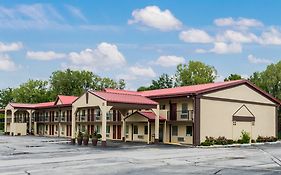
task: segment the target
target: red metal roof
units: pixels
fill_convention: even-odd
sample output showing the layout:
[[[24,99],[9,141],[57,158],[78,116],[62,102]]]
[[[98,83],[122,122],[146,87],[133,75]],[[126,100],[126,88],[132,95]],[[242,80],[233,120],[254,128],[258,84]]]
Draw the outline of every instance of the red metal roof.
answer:
[[[140,92],[135,91],[123,90],[117,89],[105,88],[104,90],[105,92],[116,93],[122,94],[135,95],[141,95]]]
[[[151,105],[157,105],[158,103],[150,99],[140,95],[136,95],[120,93],[116,93],[100,91],[88,91],[91,93],[103,99],[108,102],[120,103],[131,104]]]
[[[220,82],[203,84],[187,86],[171,88],[152,90],[145,91],[139,92],[128,91],[109,89],[105,89],[106,92],[111,92],[123,94],[128,94],[128,93],[132,94],[141,95],[152,99],[161,98],[172,97],[188,95],[196,95],[204,93],[212,92],[214,90],[218,90],[226,88],[230,88],[237,85],[241,85],[243,84],[247,85],[256,91],[272,101],[278,104],[281,104],[280,100],[277,99],[268,93],[262,90],[250,82],[246,80],[233,80],[235,81]]]
[[[204,84],[195,85],[179,87],[163,89],[151,90],[147,91],[143,91],[140,93],[144,96],[149,97],[154,97],[169,96],[173,95],[192,94],[197,94],[204,91],[208,91],[217,88],[221,88],[221,87],[233,85],[238,83],[245,82],[245,80],[236,80],[234,81],[220,82]]]
[[[59,99],[63,105],[73,104],[72,103],[79,97],[74,96],[70,96],[58,95],[58,97],[56,101],[56,104]]]

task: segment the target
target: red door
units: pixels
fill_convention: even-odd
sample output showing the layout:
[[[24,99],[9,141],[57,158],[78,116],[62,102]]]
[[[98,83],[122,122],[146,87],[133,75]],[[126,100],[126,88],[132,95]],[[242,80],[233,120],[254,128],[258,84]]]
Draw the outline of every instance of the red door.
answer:
[[[121,125],[118,125],[117,128],[117,139],[121,139]]]
[[[177,120],[177,104],[175,103],[171,103],[170,106],[170,120],[175,121]]]

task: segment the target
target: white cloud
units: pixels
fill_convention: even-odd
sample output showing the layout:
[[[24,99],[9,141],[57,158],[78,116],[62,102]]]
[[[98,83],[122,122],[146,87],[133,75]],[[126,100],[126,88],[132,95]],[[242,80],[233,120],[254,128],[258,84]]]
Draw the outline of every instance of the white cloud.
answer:
[[[258,41],[258,37],[254,34],[252,33],[240,32],[231,30],[227,30],[221,34],[217,35],[217,41],[225,41],[239,43],[249,43],[256,42]]]
[[[267,31],[265,31],[261,34],[260,39],[260,44],[273,45],[280,45],[281,43],[281,32],[275,28],[271,27],[273,28],[271,28]]]
[[[0,42],[0,52],[7,52],[20,50],[23,46],[24,45],[20,42],[16,42],[10,43],[9,44]]]
[[[255,57],[255,56],[251,54],[249,55],[248,56],[248,61],[253,64],[268,64],[272,63],[272,61],[268,59],[260,58]]]
[[[31,29],[62,28],[68,28],[70,27],[63,22],[65,22],[64,17],[60,15],[60,14],[52,5],[46,4],[41,4],[37,3],[39,4],[17,5],[12,7],[8,7],[0,6],[0,28],[24,29]]]
[[[104,42],[98,45],[96,49],[87,49],[83,50],[79,53],[75,52],[70,52],[69,57],[71,61],[74,65],[89,66],[90,66],[95,69],[104,69],[102,68],[109,69],[119,67],[125,65],[126,63],[125,57],[123,55],[118,49],[116,45]]]
[[[181,21],[178,20],[168,9],[161,11],[161,9],[157,6],[148,6],[142,9],[135,9],[132,13],[132,19],[129,20],[128,23],[129,24],[139,23],[146,26],[158,29],[162,31],[167,31],[180,29],[182,25]]]
[[[87,22],[87,19],[81,11],[81,10],[71,5],[65,5],[65,6],[72,15],[80,19],[85,22]]]
[[[220,26],[233,26],[245,28],[252,27],[258,27],[263,26],[263,23],[260,21],[255,19],[245,18],[241,18],[241,17],[237,19],[231,18],[233,17],[229,17],[227,18],[219,18],[214,20],[215,25]]]
[[[13,62],[9,56],[5,54],[1,54],[0,57],[0,71],[15,71],[17,68],[16,64]]]
[[[148,77],[151,78],[156,77],[156,73],[154,71],[151,67],[146,67],[132,66],[134,67],[130,67],[129,69],[132,74],[138,76]]]
[[[237,43],[233,43],[227,44],[223,42],[215,42],[214,44],[214,48],[209,51],[210,52],[216,53],[219,54],[224,54],[237,53],[241,53],[242,51],[242,47],[241,45]]]
[[[163,67],[171,67],[179,65],[177,64],[185,63],[185,59],[182,57],[175,56],[169,55],[164,55],[166,56],[161,56],[157,59],[155,63],[158,65],[162,66]]]
[[[189,30],[183,31],[179,34],[179,38],[184,41],[190,43],[209,43],[213,42],[213,38],[206,32],[203,30],[195,29],[191,29]]]
[[[204,49],[197,49],[196,48],[195,53],[207,53],[208,51]]]
[[[36,52],[32,51],[28,51],[26,54],[26,57],[30,59],[45,61],[54,60],[54,59],[58,59],[66,57],[66,54],[62,53],[57,53],[53,51],[40,51]]]

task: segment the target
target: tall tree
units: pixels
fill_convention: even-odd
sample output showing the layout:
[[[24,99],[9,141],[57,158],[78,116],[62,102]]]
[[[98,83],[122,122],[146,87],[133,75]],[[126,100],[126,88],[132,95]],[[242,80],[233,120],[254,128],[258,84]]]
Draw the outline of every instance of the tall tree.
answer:
[[[9,102],[13,101],[13,93],[12,95],[13,89],[11,88],[8,88],[0,90],[0,109],[3,108],[5,108]]]
[[[112,79],[106,77],[104,78],[98,76],[89,71],[77,71],[68,69],[64,71],[57,71],[53,72],[51,77],[50,78],[50,83],[53,94],[56,95],[62,94],[63,95],[69,95],[80,96],[85,90],[90,89],[97,90],[101,90],[104,88],[124,89],[126,84],[124,80],[122,79],[117,82]]]
[[[13,100],[16,102],[21,103],[37,103],[44,102],[48,101],[53,100],[50,95],[50,92],[48,88],[48,81],[36,80],[28,80],[27,82],[22,84],[17,88],[12,91]]]
[[[137,89],[137,91],[141,91],[150,90],[159,89],[170,88],[174,87],[174,85],[173,78],[171,77],[167,74],[163,74],[156,80],[152,80],[152,84],[149,86],[148,87],[142,86]]]
[[[261,72],[256,72],[251,76],[250,76],[249,80],[255,84],[275,97],[279,99],[281,99],[281,61],[279,61],[279,62],[275,64],[271,64],[267,66],[266,70]]]
[[[241,75],[235,74],[231,74],[226,78],[223,80],[226,81],[238,80],[242,79]]]
[[[176,79],[176,86],[196,85],[197,84],[209,83],[214,82],[215,78],[217,77],[217,73],[216,69],[212,66],[210,66],[198,61],[189,61],[189,63],[187,64],[180,64],[177,66]]]

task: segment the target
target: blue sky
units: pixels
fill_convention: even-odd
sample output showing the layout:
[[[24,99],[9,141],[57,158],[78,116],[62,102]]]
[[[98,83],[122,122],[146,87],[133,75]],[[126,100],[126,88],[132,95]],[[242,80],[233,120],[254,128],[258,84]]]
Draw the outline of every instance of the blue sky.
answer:
[[[217,82],[232,73],[237,73],[247,77],[256,71],[263,71],[268,64],[275,63],[280,60],[281,38],[281,15],[280,11],[281,1],[262,0],[256,1],[199,1],[150,1],[146,0],[140,1],[118,1],[114,0],[94,1],[5,1],[0,0],[0,88],[15,87],[29,79],[40,79],[47,80],[53,71],[69,68],[90,70],[101,76],[108,76],[114,79],[124,78],[127,83],[127,89],[135,89],[142,85],[146,85],[163,73],[174,74],[178,63],[186,63],[190,60],[198,60],[215,67],[218,72]]]

